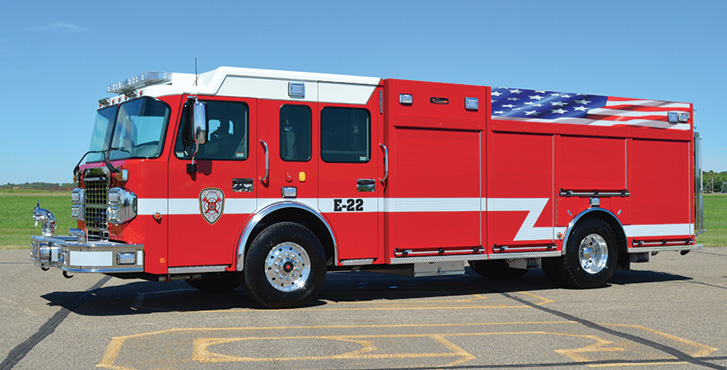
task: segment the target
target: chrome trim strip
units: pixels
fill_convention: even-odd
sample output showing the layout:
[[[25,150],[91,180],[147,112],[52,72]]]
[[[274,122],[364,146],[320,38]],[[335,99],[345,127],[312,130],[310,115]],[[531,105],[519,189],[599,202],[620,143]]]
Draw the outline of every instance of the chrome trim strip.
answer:
[[[694,132],[694,163],[695,195],[695,221],[696,235],[699,235],[706,231],[704,224],[703,197],[703,190],[702,151],[702,137],[698,132]]]
[[[72,272],[109,273],[144,272],[144,246],[99,240],[92,240],[79,242],[78,238],[73,236],[56,236],[52,237],[36,236],[31,236],[30,260],[34,262],[36,266],[46,269],[53,267]],[[119,265],[116,255],[120,253],[135,253],[135,265]],[[72,265],[72,260],[78,263],[88,263],[81,265]]]
[[[373,263],[374,259],[370,258],[372,259],[358,259],[342,260],[340,261],[341,265],[346,266],[353,266],[370,265]]]
[[[242,271],[244,267],[244,262],[245,248],[250,235],[259,222],[268,215],[276,211],[287,208],[297,208],[308,212],[317,217],[326,227],[333,242],[334,263],[338,261],[337,252],[337,242],[331,226],[323,216],[323,215],[308,205],[302,203],[290,201],[282,201],[282,202],[271,204],[265,207],[253,215],[244,228],[238,245],[237,254],[236,271]]]
[[[102,269],[88,269],[68,268],[60,266],[60,270],[71,272],[86,273],[123,273],[140,272],[144,272],[144,267],[138,268],[134,268]]]
[[[626,189],[619,191],[604,191],[602,192],[597,190],[591,191],[584,191],[580,192],[572,190],[560,189],[559,196],[566,197],[597,197],[601,196],[606,197],[630,197],[630,192]]]
[[[527,252],[505,253],[499,253],[489,254],[489,260],[504,259],[533,258],[550,257],[557,257],[561,256],[561,251],[548,251],[546,252]]]
[[[563,241],[561,254],[565,255],[567,243],[570,235],[570,232],[576,223],[584,216],[592,212],[602,212],[607,214],[614,218],[617,221],[622,232],[626,235],[623,224],[621,222],[613,213],[605,209],[601,208],[590,208],[581,212],[572,219],[566,228],[564,234],[565,235]]]
[[[703,249],[703,244],[697,244],[695,245],[690,245],[668,246],[644,247],[632,247],[627,249],[627,253],[637,253],[649,252],[672,251],[695,250],[699,250]]]
[[[168,267],[168,273],[173,274],[199,273],[210,272],[224,272],[227,266],[228,265],[210,265],[208,266],[194,266],[172,267]]]
[[[475,247],[471,248],[452,250],[444,250],[440,251],[439,249],[419,250],[405,249],[397,249],[393,253],[398,257],[411,255],[432,254],[437,254],[438,256],[449,255],[455,253],[459,254],[470,253],[473,255],[484,253],[484,247]]]
[[[493,253],[500,253],[508,251],[527,250],[548,250],[555,249],[558,247],[554,244],[549,245],[533,246],[497,246],[492,248],[497,252]]]
[[[391,258],[390,263],[391,265],[400,264],[427,263],[432,262],[448,262],[463,261],[484,260],[488,260],[488,255],[484,254],[474,254],[472,255],[463,255],[441,256],[415,257],[405,257]]]

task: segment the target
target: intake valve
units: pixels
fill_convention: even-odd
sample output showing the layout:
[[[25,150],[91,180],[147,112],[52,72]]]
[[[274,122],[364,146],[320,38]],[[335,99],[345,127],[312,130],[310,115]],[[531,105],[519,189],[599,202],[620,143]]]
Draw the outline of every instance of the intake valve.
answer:
[[[55,218],[51,212],[46,209],[40,208],[38,201],[33,213],[33,219],[35,222],[35,227],[37,227],[39,222],[41,222],[41,232],[43,236],[53,236],[56,226]]]

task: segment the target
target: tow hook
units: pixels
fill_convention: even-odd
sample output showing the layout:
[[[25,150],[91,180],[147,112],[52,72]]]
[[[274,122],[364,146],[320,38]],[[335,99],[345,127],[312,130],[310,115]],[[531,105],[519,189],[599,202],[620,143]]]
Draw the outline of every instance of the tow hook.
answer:
[[[62,274],[66,279],[70,279],[74,276],[67,273],[69,272],[66,271],[62,271]]]

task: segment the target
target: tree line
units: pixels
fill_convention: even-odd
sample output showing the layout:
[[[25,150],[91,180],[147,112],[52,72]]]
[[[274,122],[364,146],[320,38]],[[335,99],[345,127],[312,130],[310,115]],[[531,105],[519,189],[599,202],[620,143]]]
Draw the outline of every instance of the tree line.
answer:
[[[8,183],[4,185],[0,185],[0,189],[16,189],[31,190],[54,191],[70,191],[78,186],[74,183],[57,183],[35,182],[27,182],[22,184],[18,184]]]
[[[717,172],[709,170],[711,171],[704,171],[702,180],[703,188],[703,193],[727,193],[727,171]]]

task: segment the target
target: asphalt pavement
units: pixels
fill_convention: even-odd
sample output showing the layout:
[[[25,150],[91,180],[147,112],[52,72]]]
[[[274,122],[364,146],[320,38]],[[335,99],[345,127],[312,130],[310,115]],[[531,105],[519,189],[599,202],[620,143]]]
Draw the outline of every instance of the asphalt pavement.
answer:
[[[539,270],[533,270],[517,281],[486,279],[468,269],[467,275],[418,279],[365,272],[330,272],[316,302],[304,308],[273,310],[257,308],[240,287],[225,295],[199,292],[182,281],[165,283],[112,278],[97,274],[78,274],[67,280],[59,270],[41,271],[28,260],[28,250],[0,250],[0,276],[4,285],[0,293],[0,369],[66,369],[385,369],[392,368],[425,369],[552,368],[727,369],[727,247],[694,251],[684,256],[672,251],[652,256],[649,264],[633,264],[631,271],[617,271],[608,287],[586,291],[554,287]]]

